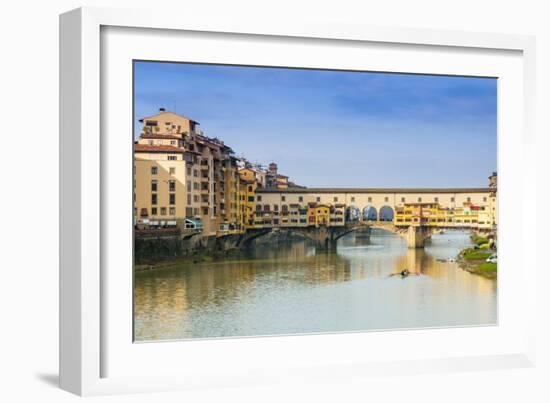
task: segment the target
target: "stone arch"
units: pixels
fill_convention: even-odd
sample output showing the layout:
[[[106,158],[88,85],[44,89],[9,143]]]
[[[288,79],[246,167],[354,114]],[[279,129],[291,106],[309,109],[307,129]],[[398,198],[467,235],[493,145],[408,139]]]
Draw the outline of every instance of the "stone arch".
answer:
[[[346,208],[346,221],[359,221],[361,217],[361,212],[359,208],[353,205],[350,205],[350,206]]]
[[[377,221],[378,219],[378,213],[375,207],[371,205],[367,205],[369,206],[364,207],[362,211],[362,219],[365,221]]]
[[[393,221],[394,217],[394,211],[392,207],[386,205],[380,208],[379,220],[382,221]]]

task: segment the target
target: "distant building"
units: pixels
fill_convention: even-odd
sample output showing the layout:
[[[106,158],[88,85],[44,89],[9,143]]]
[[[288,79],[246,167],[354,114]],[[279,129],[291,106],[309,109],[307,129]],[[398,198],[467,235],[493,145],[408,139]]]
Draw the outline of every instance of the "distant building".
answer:
[[[493,229],[496,229],[498,222],[498,214],[497,191],[497,172],[493,172],[491,176],[489,176],[489,186],[492,191],[489,198],[490,200],[490,214],[489,219],[491,223]]]
[[[492,188],[496,189],[497,187],[497,172],[493,172],[491,176],[489,176],[489,187]]]
[[[288,176],[282,175],[278,173],[278,167],[276,163],[273,162],[269,164],[268,169],[266,173],[266,187],[268,188],[287,189],[289,186]]]

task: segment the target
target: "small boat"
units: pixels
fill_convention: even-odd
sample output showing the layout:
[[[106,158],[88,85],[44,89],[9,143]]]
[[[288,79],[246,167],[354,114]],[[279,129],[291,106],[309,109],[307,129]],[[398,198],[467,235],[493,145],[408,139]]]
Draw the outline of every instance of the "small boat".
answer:
[[[410,275],[420,275],[417,273],[413,273],[409,271],[409,270],[405,268],[406,269],[404,269],[397,273],[393,273],[389,275],[392,276],[400,276],[403,278],[404,278]]]

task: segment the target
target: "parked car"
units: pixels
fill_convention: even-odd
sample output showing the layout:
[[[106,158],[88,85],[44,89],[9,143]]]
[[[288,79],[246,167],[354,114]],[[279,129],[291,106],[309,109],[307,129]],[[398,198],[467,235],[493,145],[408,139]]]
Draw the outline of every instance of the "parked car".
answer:
[[[488,263],[497,263],[497,254],[493,254],[487,258],[486,261]]]

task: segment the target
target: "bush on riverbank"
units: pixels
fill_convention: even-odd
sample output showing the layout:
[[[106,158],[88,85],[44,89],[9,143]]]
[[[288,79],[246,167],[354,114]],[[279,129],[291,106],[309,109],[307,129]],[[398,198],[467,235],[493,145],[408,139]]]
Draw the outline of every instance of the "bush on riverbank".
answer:
[[[481,247],[481,246],[486,244],[489,245],[489,240],[488,238],[477,235],[473,235],[472,238],[473,243]]]
[[[497,263],[490,263],[486,262],[481,264],[480,264],[478,268],[481,272],[488,273],[486,274],[492,273],[496,274],[497,270]]]
[[[492,253],[485,250],[479,249],[468,248],[463,251],[462,256],[464,260],[472,261],[475,260],[486,260]]]
[[[493,279],[497,277],[497,263],[490,263],[486,261],[493,253],[485,248],[486,247],[477,249],[471,248],[464,249],[459,256],[459,265],[462,269],[472,273],[480,275],[487,278]]]

